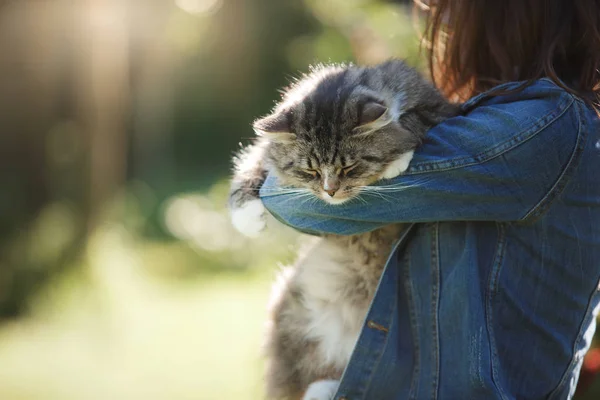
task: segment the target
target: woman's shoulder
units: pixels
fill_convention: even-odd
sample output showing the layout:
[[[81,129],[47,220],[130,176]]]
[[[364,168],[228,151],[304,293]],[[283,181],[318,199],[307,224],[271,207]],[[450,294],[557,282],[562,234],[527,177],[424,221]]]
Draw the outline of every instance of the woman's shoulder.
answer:
[[[514,106],[515,115],[525,115],[534,111],[538,110],[542,112],[546,109],[551,108],[560,108],[575,101],[582,101],[548,78],[541,78],[530,83],[521,81],[510,82],[499,85],[485,92],[475,96],[463,103],[461,107],[463,114],[468,114],[481,107],[488,106],[499,105]]]
[[[540,138],[544,146],[552,146],[560,142],[563,146],[570,147],[576,142],[581,118],[577,98],[548,79],[541,79],[523,88],[523,82],[513,82],[502,85],[475,97],[463,104],[461,114],[443,122],[429,131],[421,148],[417,151],[408,172],[418,173],[430,170],[454,168],[486,162],[529,141],[534,137]],[[537,152],[538,148],[527,146],[531,153]],[[448,158],[447,154],[453,154],[453,158]],[[497,96],[498,91],[506,92]]]

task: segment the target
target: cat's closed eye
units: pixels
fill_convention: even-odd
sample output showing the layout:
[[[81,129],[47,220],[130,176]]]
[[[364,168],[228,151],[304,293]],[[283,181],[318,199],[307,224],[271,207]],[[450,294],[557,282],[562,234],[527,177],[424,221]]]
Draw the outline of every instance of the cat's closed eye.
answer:
[[[298,172],[306,177],[319,178],[320,178],[321,175],[319,171],[318,170],[308,169],[302,169],[304,170],[299,170]]]
[[[345,176],[346,176],[350,173],[357,167],[359,163],[357,162],[354,163],[348,166],[342,168],[342,171]]]

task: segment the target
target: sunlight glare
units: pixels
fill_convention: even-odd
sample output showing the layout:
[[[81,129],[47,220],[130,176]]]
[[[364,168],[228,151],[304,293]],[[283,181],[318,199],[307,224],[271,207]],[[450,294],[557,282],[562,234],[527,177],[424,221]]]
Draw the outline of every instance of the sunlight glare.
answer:
[[[197,14],[215,12],[221,5],[222,0],[175,0],[175,4],[182,10],[188,13],[193,14]]]

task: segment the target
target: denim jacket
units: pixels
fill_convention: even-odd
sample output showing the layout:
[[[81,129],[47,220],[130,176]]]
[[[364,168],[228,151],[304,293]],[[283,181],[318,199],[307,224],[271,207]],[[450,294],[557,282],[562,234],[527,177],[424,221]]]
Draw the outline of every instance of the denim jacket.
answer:
[[[402,188],[379,197],[367,197],[368,203],[354,202],[337,206],[294,201],[288,194],[269,195],[275,191],[265,189],[261,194],[265,206],[278,219],[301,231],[314,234],[325,232],[347,235],[368,231],[390,223],[411,223],[390,257],[359,338],[335,399],[563,399],[572,397],[584,355],[591,343],[600,301],[600,121],[592,108],[544,78],[518,93],[498,96],[483,93],[463,105],[463,114],[432,128],[404,174],[384,184]],[[270,176],[264,186],[272,189],[278,182]],[[505,88],[517,87],[518,83],[509,83]]]

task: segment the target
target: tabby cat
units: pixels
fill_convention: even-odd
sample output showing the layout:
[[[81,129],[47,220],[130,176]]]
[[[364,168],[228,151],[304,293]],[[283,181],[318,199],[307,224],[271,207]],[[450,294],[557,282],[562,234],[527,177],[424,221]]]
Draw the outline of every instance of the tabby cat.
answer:
[[[274,174],[282,186],[281,192],[293,196],[312,196],[335,206],[377,190],[376,181],[397,176],[406,170],[415,150],[430,127],[457,113],[457,108],[446,101],[436,89],[402,61],[392,60],[372,67],[345,65],[322,66],[315,68],[285,91],[281,101],[270,115],[253,122],[258,139],[235,159],[235,169],[229,201],[233,225],[244,234],[254,237],[265,227],[265,210],[257,195],[268,173]],[[319,238],[294,266],[283,271],[274,287],[267,340],[267,398],[272,399],[286,399],[325,400],[333,397],[352,352],[387,258],[401,231],[401,225],[391,225],[371,232],[352,236],[325,235]]]

